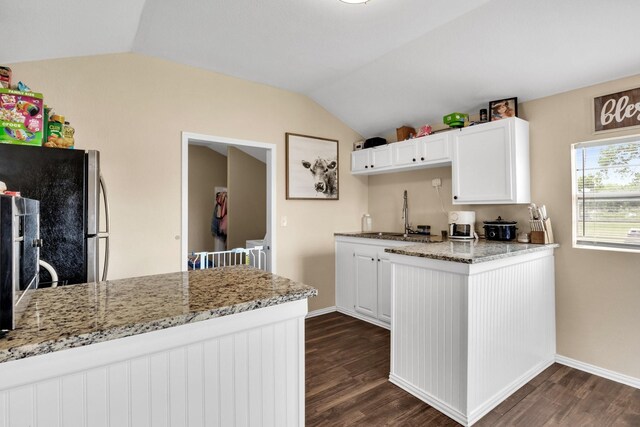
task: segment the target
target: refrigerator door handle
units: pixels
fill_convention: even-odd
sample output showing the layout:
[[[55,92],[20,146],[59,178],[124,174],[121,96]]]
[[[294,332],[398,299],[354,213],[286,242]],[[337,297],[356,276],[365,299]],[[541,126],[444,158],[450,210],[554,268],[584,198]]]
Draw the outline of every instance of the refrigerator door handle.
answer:
[[[91,283],[99,281],[99,239],[97,236],[93,236],[86,239],[87,253],[87,283]]]
[[[105,231],[98,233],[98,238],[105,238],[105,254],[103,270],[102,281],[106,281],[108,272],[110,250],[109,246],[110,220],[110,210],[107,191],[105,180],[101,174],[99,178],[100,188],[101,188],[104,202],[105,214]]]
[[[100,222],[99,215],[99,201],[100,181],[99,158],[99,152],[92,150],[86,152],[87,166],[87,232],[87,236],[92,236],[97,235]]]

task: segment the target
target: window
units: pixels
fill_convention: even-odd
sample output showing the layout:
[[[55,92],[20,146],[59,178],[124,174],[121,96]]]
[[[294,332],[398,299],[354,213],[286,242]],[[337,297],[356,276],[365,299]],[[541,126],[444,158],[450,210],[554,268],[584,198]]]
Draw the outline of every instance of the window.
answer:
[[[636,136],[572,144],[573,177],[572,181],[573,195],[573,247],[640,252],[640,134]]]

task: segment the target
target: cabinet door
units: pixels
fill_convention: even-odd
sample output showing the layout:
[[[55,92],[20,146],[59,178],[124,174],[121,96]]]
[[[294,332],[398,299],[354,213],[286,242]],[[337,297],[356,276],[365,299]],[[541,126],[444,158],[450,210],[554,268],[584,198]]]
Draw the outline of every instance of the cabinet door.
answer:
[[[370,149],[363,150],[353,151],[351,156],[352,162],[351,168],[352,172],[357,172],[361,171],[368,170],[370,166]]]
[[[423,150],[424,154],[423,157],[425,162],[440,161],[451,161],[451,152],[450,148],[451,144],[451,132],[447,132],[439,134],[433,135],[426,138],[423,143]]]
[[[403,166],[415,164],[420,161],[421,153],[418,151],[421,147],[420,141],[406,141],[392,144],[393,162],[393,166]]]
[[[391,263],[389,257],[384,251],[378,252],[377,265],[378,293],[378,319],[389,324],[391,321],[391,282],[392,278],[391,271]]]
[[[377,260],[375,250],[370,250],[365,251],[357,250],[354,253],[354,266],[356,294],[355,310],[363,314],[373,317],[377,317]]]
[[[452,179],[454,204],[474,203],[492,203],[509,202],[514,199],[513,183],[514,179],[514,164],[512,144],[512,136],[513,122],[508,119],[463,129],[454,133],[453,140]]]
[[[387,146],[376,147],[371,150],[371,168],[381,168],[388,167],[392,165],[392,153],[391,147],[387,145]]]

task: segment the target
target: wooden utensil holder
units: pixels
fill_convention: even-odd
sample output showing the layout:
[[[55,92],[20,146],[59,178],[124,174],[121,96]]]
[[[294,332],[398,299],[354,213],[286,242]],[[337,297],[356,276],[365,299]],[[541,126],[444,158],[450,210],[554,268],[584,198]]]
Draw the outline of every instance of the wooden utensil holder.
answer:
[[[532,230],[530,239],[531,243],[536,244],[547,244],[554,243],[554,240],[551,223],[549,218],[545,219],[547,220],[541,221],[543,225],[544,231],[536,231]]]

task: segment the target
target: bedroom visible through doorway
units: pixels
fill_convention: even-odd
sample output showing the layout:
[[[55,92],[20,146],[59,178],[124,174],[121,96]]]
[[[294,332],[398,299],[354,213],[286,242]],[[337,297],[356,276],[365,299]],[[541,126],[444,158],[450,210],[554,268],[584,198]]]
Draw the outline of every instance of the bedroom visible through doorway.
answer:
[[[275,170],[275,145],[252,141],[235,140],[211,136],[183,133],[182,144],[182,256],[183,271],[188,269],[187,258],[193,259],[195,253],[231,250],[261,245],[264,249],[263,262],[267,271],[275,272],[274,254]]]

